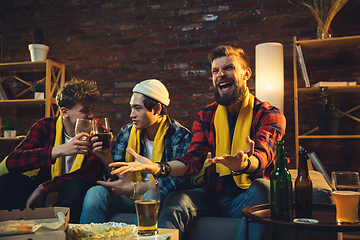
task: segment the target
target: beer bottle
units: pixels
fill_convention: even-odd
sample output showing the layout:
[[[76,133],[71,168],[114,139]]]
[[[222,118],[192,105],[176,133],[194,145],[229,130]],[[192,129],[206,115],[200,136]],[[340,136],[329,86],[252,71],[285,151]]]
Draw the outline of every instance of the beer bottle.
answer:
[[[308,160],[308,156],[306,151],[302,147],[299,152],[299,156],[298,175],[295,181],[295,214],[297,218],[312,218],[312,182],[308,172],[308,166],[307,164]]]
[[[287,168],[287,160],[285,154],[284,145],[284,141],[278,141],[276,149],[275,166],[273,170],[270,175],[270,201],[271,215],[271,219],[276,220],[286,221],[288,222],[292,221],[292,187],[291,176]]]

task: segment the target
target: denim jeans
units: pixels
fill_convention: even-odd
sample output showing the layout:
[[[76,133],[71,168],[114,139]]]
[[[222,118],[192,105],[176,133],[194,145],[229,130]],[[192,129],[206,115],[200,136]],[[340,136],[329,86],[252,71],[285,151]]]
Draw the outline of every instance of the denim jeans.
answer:
[[[135,213],[134,201],[127,196],[122,195],[120,196],[115,195],[112,191],[100,185],[98,185],[89,189],[86,194],[84,200],[80,222],[81,224],[96,223],[100,223],[107,222],[109,217],[111,213]]]
[[[172,193],[166,198],[159,216],[159,228],[166,228],[179,229],[180,237],[181,240],[185,229],[191,220],[201,217],[219,217],[242,218],[241,224],[239,227],[236,239],[245,240],[245,219],[242,213],[242,209],[247,206],[256,204],[269,203],[269,197],[270,181],[265,179],[256,179],[247,190],[236,197],[231,198],[220,194],[212,194],[202,189],[195,189],[180,191]],[[271,238],[272,228],[258,223],[249,224],[249,239],[256,240],[256,239],[263,240]]]
[[[86,194],[83,205],[80,221],[81,224],[98,223],[108,222],[111,213],[136,213],[135,208],[134,201],[127,196],[121,195],[120,196],[116,195],[110,190],[100,185],[98,185],[89,189]],[[161,207],[166,195],[164,191],[160,190]],[[135,219],[135,224],[137,224],[137,216]],[[146,194],[143,195],[146,197]]]

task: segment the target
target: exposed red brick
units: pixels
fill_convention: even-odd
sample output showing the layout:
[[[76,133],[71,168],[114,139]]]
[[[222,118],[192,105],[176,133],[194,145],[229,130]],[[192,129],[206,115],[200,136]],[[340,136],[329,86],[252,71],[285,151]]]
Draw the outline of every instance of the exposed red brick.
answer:
[[[146,21],[142,22],[141,25],[142,27],[146,27],[159,26],[163,25],[163,20],[161,19],[157,19],[159,20]]]
[[[150,5],[138,7],[137,10],[139,13],[143,12],[147,12],[153,10],[157,10],[161,9],[161,5],[159,4],[155,5]]]
[[[141,81],[141,80],[150,78],[149,74],[145,73],[139,73],[135,74],[129,74],[128,77],[129,79],[134,80]]]
[[[120,30],[126,30],[133,29],[137,28],[137,24],[136,23],[132,23],[132,24],[127,23],[125,24],[119,24],[115,26],[115,30],[119,31]]]
[[[150,35],[142,37],[139,37],[139,41],[140,43],[145,42],[150,42],[161,41],[162,37],[162,35],[158,34],[154,35]]]
[[[159,12],[153,13],[150,14],[150,18],[154,19],[161,18],[173,17],[175,15],[174,12],[175,11],[163,11]]]
[[[209,7],[205,8],[204,12],[207,13],[214,12],[218,12],[229,11],[230,7],[229,9],[229,6],[225,5],[223,6],[217,6]]]
[[[163,27],[151,28],[150,31],[152,34],[160,33],[164,33],[174,31],[174,27],[172,26],[165,26]]]

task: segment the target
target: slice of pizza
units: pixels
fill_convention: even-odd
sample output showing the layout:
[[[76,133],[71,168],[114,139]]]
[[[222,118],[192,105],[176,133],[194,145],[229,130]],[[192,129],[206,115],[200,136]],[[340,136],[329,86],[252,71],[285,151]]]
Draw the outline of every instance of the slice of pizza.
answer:
[[[33,233],[33,229],[34,223],[30,222],[18,221],[8,221],[10,222],[6,224],[2,223],[0,227],[0,236],[5,236],[22,234],[26,234]]]

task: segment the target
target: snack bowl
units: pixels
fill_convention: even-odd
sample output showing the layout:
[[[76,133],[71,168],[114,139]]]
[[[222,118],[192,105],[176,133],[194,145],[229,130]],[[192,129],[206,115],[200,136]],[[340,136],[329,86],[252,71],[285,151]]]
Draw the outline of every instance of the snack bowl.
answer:
[[[94,239],[99,240],[99,239],[104,240],[104,239],[117,240],[130,240],[137,235],[138,229],[136,225],[114,222],[109,222],[105,223],[101,223],[81,224],[70,224],[67,233],[67,240],[90,240]]]

